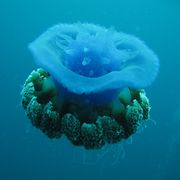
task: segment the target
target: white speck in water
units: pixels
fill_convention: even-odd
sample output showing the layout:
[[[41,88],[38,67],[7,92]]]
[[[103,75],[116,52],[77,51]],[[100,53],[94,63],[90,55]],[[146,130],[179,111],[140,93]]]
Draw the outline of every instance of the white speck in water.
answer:
[[[82,62],[83,67],[84,66],[88,65],[91,61],[92,60],[88,57],[84,57],[83,61]]]
[[[84,52],[85,53],[86,53],[90,50],[86,47],[85,46],[83,50]]]

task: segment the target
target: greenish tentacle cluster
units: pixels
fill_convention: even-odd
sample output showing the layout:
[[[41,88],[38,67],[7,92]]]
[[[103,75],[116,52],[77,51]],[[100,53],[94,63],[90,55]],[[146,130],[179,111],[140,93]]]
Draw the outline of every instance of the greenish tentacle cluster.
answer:
[[[67,112],[63,109],[68,109],[66,105],[71,103],[65,101],[61,95],[57,90],[55,85],[53,81],[48,73],[42,69],[37,69],[37,71],[33,71],[29,76],[25,82],[23,89],[21,93],[22,97],[22,105],[25,110],[28,117],[31,121],[32,125],[39,129],[50,138],[60,138],[63,134],[75,145],[79,145],[83,146],[87,149],[100,149],[107,143],[111,144],[120,142],[121,140],[126,139],[136,132],[141,124],[145,122],[149,117],[150,106],[144,90],[139,90],[130,88],[126,88],[122,91],[120,93],[116,100],[109,104],[100,107],[94,108],[93,112],[88,112],[96,115],[94,120],[93,118],[92,121],[80,118],[80,112]],[[73,104],[74,108],[68,108],[71,109],[75,109],[77,111],[79,104]],[[90,114],[89,113],[89,117],[95,117]]]
[[[33,71],[29,76],[25,82],[23,89],[21,93],[22,97],[22,105],[26,111],[26,113],[28,117],[31,121],[32,125],[38,128],[50,138],[57,138],[61,137],[62,134],[61,129],[60,115],[55,109],[52,101],[54,96],[56,93],[56,91],[53,86],[48,89],[43,88],[43,83],[49,78],[49,74],[45,71],[42,69],[38,69],[37,71]]]

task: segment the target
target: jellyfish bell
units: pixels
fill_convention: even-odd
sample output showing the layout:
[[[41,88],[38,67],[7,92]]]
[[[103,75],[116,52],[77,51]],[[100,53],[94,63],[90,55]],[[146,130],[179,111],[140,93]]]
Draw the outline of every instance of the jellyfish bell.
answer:
[[[73,144],[85,146],[86,149],[96,149],[101,148],[107,143],[112,144],[128,138],[137,131],[139,123],[148,119],[150,106],[144,90],[141,89],[150,85],[154,80],[157,75],[159,67],[159,61],[155,53],[151,50],[140,40],[136,37],[97,25],[85,23],[77,23],[73,24],[58,24],[49,29],[28,46],[33,55],[37,65],[41,68],[31,74],[26,81],[22,93],[22,104],[28,116],[36,127],[40,129],[49,137],[59,137],[64,133]]]
[[[111,89],[117,89],[128,86],[136,88],[144,88],[152,83],[156,76],[158,71],[158,59],[154,53],[141,41],[137,38],[133,36],[106,29],[103,27],[90,24],[59,24],[51,28],[29,45],[29,48],[35,57],[36,64],[50,73],[57,82],[67,88],[68,90],[77,94],[86,94],[104,91]]]

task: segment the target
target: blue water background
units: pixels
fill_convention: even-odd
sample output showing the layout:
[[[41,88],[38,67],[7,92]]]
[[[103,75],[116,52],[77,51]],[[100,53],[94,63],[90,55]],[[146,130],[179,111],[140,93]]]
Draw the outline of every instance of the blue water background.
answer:
[[[64,0],[0,0],[0,111],[0,180],[67,180],[108,180],[112,179],[123,180],[180,180],[180,73],[180,1],[176,0]],[[136,35],[145,41],[157,54],[160,60],[160,72],[158,77],[154,83],[146,89],[152,107],[151,114],[152,121],[149,122],[147,128],[133,137],[132,139],[122,143],[122,145],[117,145],[108,147],[102,152],[89,153],[73,146],[64,138],[57,140],[50,140],[38,130],[32,127],[23,110],[20,104],[20,92],[24,81],[32,70],[36,68],[31,55],[27,49],[28,44],[49,27],[60,22],[90,22],[110,27],[115,27],[116,30]],[[152,122],[156,120],[156,125]]]

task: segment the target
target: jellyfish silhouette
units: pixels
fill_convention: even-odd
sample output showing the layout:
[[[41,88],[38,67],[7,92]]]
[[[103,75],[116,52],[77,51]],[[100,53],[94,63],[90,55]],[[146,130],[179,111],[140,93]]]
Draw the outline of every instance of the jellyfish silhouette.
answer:
[[[84,146],[87,149],[97,149],[101,148],[107,143],[111,144],[120,142],[122,139],[126,139],[136,132],[141,124],[145,122],[149,119],[150,103],[145,93],[144,88],[150,85],[154,80],[158,73],[159,65],[159,61],[155,53],[151,50],[140,40],[133,36],[97,25],[85,23],[77,23],[75,24],[58,24],[49,29],[28,46],[33,55],[35,62],[40,68],[30,74],[25,83],[22,92],[22,103],[27,115],[34,126],[38,128],[50,138],[60,138],[63,133],[74,145]]]

